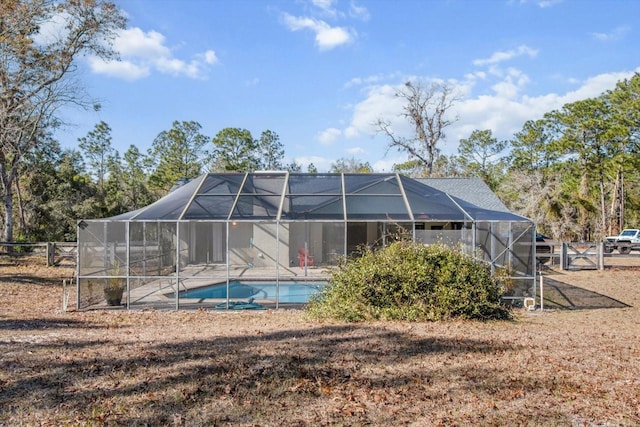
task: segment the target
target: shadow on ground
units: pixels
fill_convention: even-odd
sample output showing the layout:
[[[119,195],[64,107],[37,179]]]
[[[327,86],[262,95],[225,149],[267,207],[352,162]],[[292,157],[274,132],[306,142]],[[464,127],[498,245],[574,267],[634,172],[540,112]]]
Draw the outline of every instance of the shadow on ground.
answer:
[[[23,331],[28,330],[40,331],[46,329],[72,329],[70,328],[85,329],[101,328],[104,326],[87,322],[68,319],[16,319],[6,319],[2,318],[0,321],[0,331],[9,330]]]
[[[501,376],[494,366],[477,367],[474,355],[505,354],[519,351],[521,347],[510,342],[469,337],[425,337],[364,325],[326,325],[271,332],[142,344],[117,340],[112,336],[53,339],[36,343],[0,342],[0,349],[7,374],[1,384],[0,407],[12,410],[0,413],[0,425],[8,425],[12,414],[19,418],[35,411],[50,417],[54,412],[64,417],[76,417],[74,423],[52,421],[52,424],[172,425],[176,414],[191,418],[184,424],[207,425],[276,425],[278,420],[287,419],[286,425],[308,425],[301,407],[314,408],[326,421],[326,425],[353,425],[373,425],[367,412],[345,414],[331,402],[351,402],[360,390],[369,390],[363,397],[391,392],[398,395],[398,406],[403,412],[412,409],[404,406],[406,396],[413,395],[420,384],[426,387],[424,399],[432,400],[431,393],[439,393],[441,385],[432,390],[432,383],[446,384],[446,389],[451,390],[450,378],[466,373],[457,386],[462,390],[476,390],[489,379],[493,381]],[[525,388],[529,391],[550,387],[550,383],[532,381],[525,385],[520,381],[506,385],[510,394]],[[427,363],[430,355],[462,363],[435,367]],[[423,368],[387,372],[388,367],[406,363],[416,363]],[[393,413],[385,415],[382,424],[392,424]],[[122,334],[126,331],[114,328],[113,334]]]
[[[567,284],[545,276],[544,285],[544,304],[545,308],[554,309],[564,309],[568,310],[587,309],[620,308],[631,307],[630,305],[605,295],[572,285]]]

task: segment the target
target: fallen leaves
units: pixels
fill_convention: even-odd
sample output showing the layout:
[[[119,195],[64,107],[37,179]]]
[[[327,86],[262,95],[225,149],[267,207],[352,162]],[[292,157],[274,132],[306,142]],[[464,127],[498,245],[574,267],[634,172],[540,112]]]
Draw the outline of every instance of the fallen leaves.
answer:
[[[62,276],[46,278],[46,274],[59,274],[58,270],[38,269],[34,278],[20,276],[20,282],[11,282],[12,272],[8,266],[0,272],[0,290],[6,297],[0,316],[0,408],[0,424],[59,425],[69,424],[258,425],[410,425],[528,424],[534,419],[550,425],[594,424],[639,425],[640,367],[640,292],[636,271],[578,272],[564,273],[559,280],[621,300],[632,307],[601,310],[548,311],[542,314],[522,312],[514,322],[371,323],[359,325],[309,322],[302,313],[291,309],[256,313],[225,313],[200,310],[175,312],[158,310],[128,311],[60,312],[61,285],[55,285]]]

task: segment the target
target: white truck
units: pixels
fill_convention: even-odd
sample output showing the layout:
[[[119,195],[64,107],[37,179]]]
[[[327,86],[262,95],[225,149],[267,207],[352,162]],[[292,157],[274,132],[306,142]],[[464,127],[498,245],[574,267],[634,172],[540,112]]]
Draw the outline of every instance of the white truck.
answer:
[[[604,253],[611,253],[615,249],[621,254],[629,254],[633,250],[640,250],[640,229],[625,229],[617,236],[609,236],[604,239]]]

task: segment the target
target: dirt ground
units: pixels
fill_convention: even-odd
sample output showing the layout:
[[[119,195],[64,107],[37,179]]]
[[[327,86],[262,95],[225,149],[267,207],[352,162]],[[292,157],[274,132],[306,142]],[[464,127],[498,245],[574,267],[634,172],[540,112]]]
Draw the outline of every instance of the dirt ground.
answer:
[[[199,425],[294,426],[317,425],[560,425],[579,426],[640,425],[640,261],[626,257],[602,271],[547,271],[544,279],[545,311],[517,310],[514,322],[362,323],[358,324],[310,322],[300,310],[227,312],[211,311],[63,311],[62,280],[71,277],[74,270],[31,262],[16,263],[0,260],[0,425]]]

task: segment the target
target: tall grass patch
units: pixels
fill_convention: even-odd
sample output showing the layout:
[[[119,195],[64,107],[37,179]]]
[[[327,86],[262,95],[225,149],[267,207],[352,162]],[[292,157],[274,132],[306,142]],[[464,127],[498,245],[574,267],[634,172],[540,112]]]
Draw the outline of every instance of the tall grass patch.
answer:
[[[400,241],[379,250],[363,249],[361,256],[347,259],[333,271],[328,285],[322,292],[311,299],[307,312],[314,318],[350,321],[383,320],[438,320],[454,318],[467,319],[510,319],[510,312],[501,302],[502,288],[498,280],[492,276],[488,266],[463,253],[460,249],[439,245],[429,245]]]

